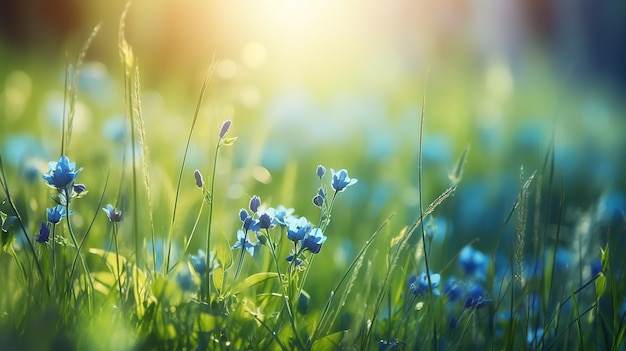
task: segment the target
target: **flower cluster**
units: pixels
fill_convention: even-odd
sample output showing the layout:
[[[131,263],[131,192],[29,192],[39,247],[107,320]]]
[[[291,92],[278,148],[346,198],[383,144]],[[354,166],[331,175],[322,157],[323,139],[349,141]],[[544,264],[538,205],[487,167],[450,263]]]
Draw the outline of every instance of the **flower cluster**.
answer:
[[[47,221],[42,221],[40,227],[36,240],[38,243],[47,243],[50,238],[50,225],[54,226],[62,221],[62,217],[68,217],[74,213],[69,208],[70,199],[80,197],[87,193],[85,185],[75,183],[76,179],[82,168],[76,169],[76,164],[72,162],[65,156],[61,156],[58,162],[49,162],[49,171],[41,176],[49,186],[57,190],[58,195],[53,198],[58,205],[46,209]]]
[[[276,245],[269,232],[273,228],[277,226],[284,228],[289,241],[293,242],[293,252],[285,259],[297,266],[303,263],[301,256],[306,252],[318,255],[327,239],[324,232],[330,221],[330,212],[337,193],[342,192],[349,186],[357,183],[357,179],[350,178],[345,168],[337,172],[331,169],[332,178],[330,185],[334,192],[332,197],[328,199],[326,188],[321,184],[312,200],[313,204],[321,210],[320,223],[316,226],[304,217],[293,216],[294,209],[281,205],[275,208],[263,208],[260,197],[255,195],[251,197],[248,207],[240,209],[238,215],[243,227],[237,231],[237,240],[231,248],[244,250],[253,255],[257,247],[262,244],[267,246],[272,250],[276,250]],[[326,173],[326,168],[320,165],[316,169],[316,174],[321,182]],[[255,241],[250,240],[250,233],[254,233]]]

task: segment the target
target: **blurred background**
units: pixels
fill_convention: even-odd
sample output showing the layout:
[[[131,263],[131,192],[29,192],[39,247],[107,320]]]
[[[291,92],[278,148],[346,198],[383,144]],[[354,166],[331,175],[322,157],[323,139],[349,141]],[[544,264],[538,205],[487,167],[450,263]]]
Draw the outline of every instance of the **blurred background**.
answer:
[[[344,238],[345,244],[334,246],[339,264],[392,212],[398,213],[392,233],[418,216],[420,196],[427,205],[450,184],[448,176],[466,145],[471,145],[464,178],[455,196],[435,214],[447,223],[440,235],[461,238],[450,245],[451,253],[474,238],[500,234],[501,226],[513,205],[520,186],[520,166],[527,178],[535,169],[541,172],[552,145],[555,164],[553,193],[544,198],[546,228],[556,220],[560,188],[568,205],[564,222],[573,233],[583,214],[623,227],[625,176],[626,5],[623,1],[561,0],[538,1],[470,0],[408,0],[364,1],[294,0],[233,1],[183,0],[179,1],[133,1],[127,13],[125,35],[137,59],[141,75],[142,103],[151,162],[162,174],[159,179],[175,180],[201,84],[212,61],[217,64],[193,139],[188,169],[200,168],[208,174],[214,137],[223,119],[233,119],[232,135],[240,137],[235,146],[227,151],[218,173],[227,197],[223,216],[232,216],[223,232],[234,238],[237,208],[246,207],[248,196],[256,193],[273,206],[283,203],[300,215],[317,216],[309,201],[316,191],[315,166],[345,168],[360,181],[338,202],[330,229]],[[79,99],[70,154],[85,167],[84,176],[102,179],[98,165],[113,164],[127,137],[124,131],[124,101],[121,66],[118,50],[119,24],[125,1],[90,2],[76,1],[0,1],[0,152],[13,169],[27,176],[58,157],[66,61],[72,63],[95,26],[102,25],[90,48],[79,81]],[[425,130],[423,142],[424,194],[418,192],[419,117],[424,108]],[[483,239],[476,245],[487,251],[494,242]],[[194,192],[190,176],[182,191]],[[591,249],[599,254],[600,242]]]

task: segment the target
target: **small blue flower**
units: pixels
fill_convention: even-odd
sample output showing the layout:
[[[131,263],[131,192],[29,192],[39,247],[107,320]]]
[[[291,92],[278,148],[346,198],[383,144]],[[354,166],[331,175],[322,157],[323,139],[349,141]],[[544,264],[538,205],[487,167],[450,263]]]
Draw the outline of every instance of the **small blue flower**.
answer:
[[[66,214],[66,210],[65,206],[60,205],[56,205],[55,207],[47,209],[47,221],[53,224],[58,224],[61,220]],[[70,210],[70,215],[74,212]]]
[[[251,198],[249,205],[249,209],[250,209],[252,213],[257,213],[259,206],[260,208],[261,202],[261,201],[259,197],[255,195]]]
[[[274,225],[272,216],[267,212],[263,212],[259,217],[259,225],[261,229],[269,229],[273,227]]]
[[[191,263],[194,270],[199,274],[204,274],[206,271],[207,263],[207,259],[206,254],[203,250],[199,249],[198,252],[197,256],[191,255],[190,258]]]
[[[293,207],[288,209],[284,206],[280,205],[275,208],[270,208],[266,211],[273,217],[273,223],[285,227],[287,226],[287,223],[291,217],[294,211]]]
[[[414,275],[410,277],[407,283],[410,291],[415,295],[420,296],[429,291],[429,285],[427,273],[423,272],[418,276]],[[432,273],[430,275],[430,279],[432,287],[432,291],[435,296],[441,295],[437,288],[440,282],[441,278],[440,274]]]
[[[466,274],[475,276],[483,281],[486,277],[487,271],[489,263],[489,257],[483,253],[479,251],[474,249],[470,246],[466,246],[460,253],[459,258],[459,262]]]
[[[239,218],[242,223],[249,217],[247,210],[242,208],[239,213]]]
[[[320,228],[311,229],[302,242],[303,249],[309,250],[311,253],[316,254],[321,250],[322,245],[327,239]]]
[[[321,179],[324,175],[325,175],[326,171],[325,167],[321,165],[318,165],[316,171],[317,176]]]
[[[312,201],[314,205],[320,208],[322,208],[325,199],[325,195],[322,188],[320,188],[317,194],[313,197]]]
[[[50,162],[49,165],[50,170],[42,176],[44,180],[46,180],[49,185],[58,189],[67,189],[75,180],[77,176],[82,170],[82,168],[76,170],[76,166],[74,162],[70,162],[66,156],[61,156],[58,162]]]
[[[204,184],[204,181],[202,175],[199,170],[195,170],[194,173],[195,182],[198,188],[202,188]]]
[[[454,277],[450,277],[445,284],[443,289],[445,294],[451,302],[458,300],[462,295],[463,293],[462,288],[458,283],[457,279]]]
[[[41,243],[45,243],[49,241],[50,231],[50,229],[48,225],[45,221],[42,221],[41,224],[38,237],[36,239],[37,242]]]
[[[232,248],[234,250],[240,248],[245,248],[245,250],[249,252],[249,254],[253,256],[255,247],[259,246],[261,244],[258,242],[252,243],[248,241],[246,233],[242,230],[238,230],[237,233],[237,240],[238,240]]]
[[[260,221],[249,216],[243,221],[243,225],[242,226],[245,231],[258,231],[261,229],[260,225]]]
[[[491,300],[486,298],[486,292],[484,288],[479,284],[474,284],[470,289],[468,296],[467,296],[464,308],[469,309],[480,309],[482,308],[491,302]]]
[[[312,224],[308,222],[308,220],[304,217],[300,217],[302,218],[288,220],[287,225],[287,235],[289,239],[294,242],[298,242],[299,241],[304,240],[305,236],[310,232],[312,228]]]
[[[74,184],[73,187],[73,191],[75,195],[79,197],[83,195],[87,192],[86,190],[86,186],[83,184]]]
[[[336,172],[331,168],[332,181],[331,185],[335,192],[340,192],[344,191],[346,187],[356,184],[358,180],[353,178],[352,180],[348,175],[348,170],[342,169]]]
[[[120,211],[113,207],[113,205],[109,204],[108,204],[106,208],[102,208],[102,209],[105,213],[111,222],[120,222],[122,219],[122,211]]]

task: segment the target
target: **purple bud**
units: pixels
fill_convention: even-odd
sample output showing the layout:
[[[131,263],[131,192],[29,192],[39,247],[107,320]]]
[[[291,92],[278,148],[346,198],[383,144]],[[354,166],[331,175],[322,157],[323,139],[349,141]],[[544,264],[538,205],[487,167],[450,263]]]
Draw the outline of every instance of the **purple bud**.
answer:
[[[220,139],[224,138],[225,135],[228,131],[232,123],[232,121],[230,120],[226,120],[222,125],[220,130],[219,137]]]
[[[255,195],[251,198],[249,205],[251,212],[256,213],[261,204],[261,201],[259,197]]]
[[[199,170],[195,170],[194,173],[195,180],[197,187],[202,188],[204,184],[203,178],[202,175]]]
[[[73,187],[73,191],[78,195],[79,195],[86,190],[86,186],[83,184],[74,184]]]

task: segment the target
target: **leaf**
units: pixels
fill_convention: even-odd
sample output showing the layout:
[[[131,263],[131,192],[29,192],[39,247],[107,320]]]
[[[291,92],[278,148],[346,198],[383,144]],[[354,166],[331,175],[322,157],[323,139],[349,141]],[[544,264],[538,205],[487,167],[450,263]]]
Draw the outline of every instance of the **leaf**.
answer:
[[[222,141],[222,145],[227,146],[229,146],[233,144],[237,139],[237,137],[231,137],[229,138],[224,138]]]
[[[221,265],[220,267],[215,268],[213,272],[213,283],[219,294],[223,291],[224,277],[224,269]]]
[[[102,257],[105,261],[110,271],[116,276],[120,276],[120,273],[124,273],[125,270],[126,260],[123,256],[117,255],[113,252],[107,251],[102,249],[90,248],[89,252],[98,256]],[[118,272],[118,266],[119,268],[121,272]],[[122,283],[125,281],[122,279]]]
[[[278,274],[274,272],[262,272],[249,276],[234,287],[226,295],[233,295],[238,293],[243,290],[270,279],[278,277]]]
[[[206,313],[200,313],[198,320],[197,326],[199,332],[209,332],[216,329],[220,325],[222,324],[221,317],[217,316]]]
[[[457,162],[455,167],[448,175],[449,179],[450,179],[453,186],[455,186],[459,184],[462,179],[463,174],[464,166],[466,162],[468,153],[469,153],[470,145],[468,144],[465,148],[460,158]]]
[[[218,244],[216,248],[216,257],[219,263],[224,269],[228,269],[232,264],[232,253],[230,248],[226,247],[222,244]]]
[[[606,276],[601,272],[600,272],[597,277],[595,281],[596,293],[596,297],[597,301],[602,296],[606,289],[607,282],[606,281]]]
[[[339,348],[341,342],[348,330],[344,330],[339,332],[333,333],[316,340],[312,345],[312,350],[335,350]]]

